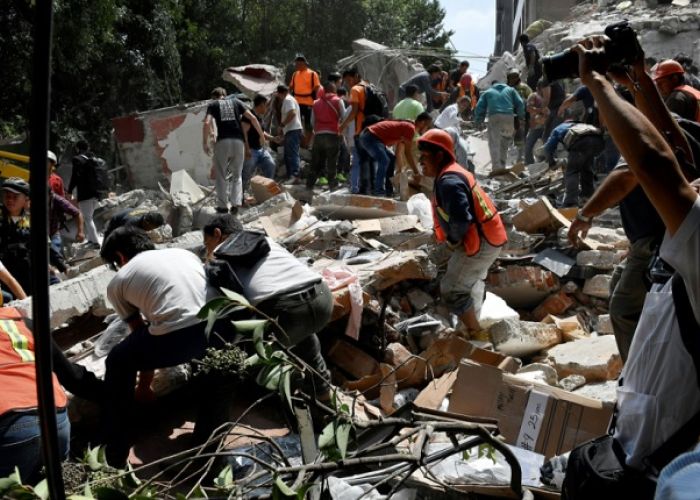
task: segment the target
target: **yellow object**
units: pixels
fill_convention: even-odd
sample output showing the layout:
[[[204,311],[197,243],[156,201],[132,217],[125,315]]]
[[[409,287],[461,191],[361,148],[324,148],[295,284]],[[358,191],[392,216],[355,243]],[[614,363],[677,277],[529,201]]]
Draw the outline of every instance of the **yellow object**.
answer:
[[[27,156],[0,150],[0,178],[19,177],[29,182],[29,164],[30,158]]]

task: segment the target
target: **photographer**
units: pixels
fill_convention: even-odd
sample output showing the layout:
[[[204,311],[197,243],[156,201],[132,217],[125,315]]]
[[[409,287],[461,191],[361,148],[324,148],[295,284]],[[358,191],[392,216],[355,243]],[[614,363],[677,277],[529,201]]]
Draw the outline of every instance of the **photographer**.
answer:
[[[677,158],[689,159],[684,141],[677,140],[680,131],[644,70],[644,56],[634,36],[634,46],[613,44],[603,36],[585,39],[572,50],[578,55],[578,71],[584,84],[591,90],[601,115],[630,169],[658,212],[667,229],[659,255],[676,269],[677,275],[659,290],[652,290],[647,297],[618,391],[618,404],[613,436],[606,436],[576,448],[570,455],[562,498],[652,498],[655,486],[653,479],[664,465],[697,439],[695,420],[700,413],[700,389],[694,348],[698,327],[687,328],[689,321],[700,322],[700,270],[697,265],[700,248],[700,199],[686,179]],[[611,75],[623,84],[631,82],[639,109],[624,101],[605,77],[611,62],[630,65],[622,79],[616,72]],[[620,462],[617,468],[609,466],[614,459]],[[603,458],[611,460],[602,467]],[[653,123],[645,115],[653,117]]]

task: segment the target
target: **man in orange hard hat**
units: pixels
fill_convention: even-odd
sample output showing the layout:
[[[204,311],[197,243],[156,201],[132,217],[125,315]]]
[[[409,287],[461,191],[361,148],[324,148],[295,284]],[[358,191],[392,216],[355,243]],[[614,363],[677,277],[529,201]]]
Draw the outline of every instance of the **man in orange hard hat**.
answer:
[[[700,121],[700,91],[685,83],[685,70],[679,62],[669,59],[660,62],[652,68],[652,76],[656,85],[664,99],[669,110],[684,118],[695,121]]]
[[[449,134],[443,130],[431,129],[418,139],[418,146],[425,175],[435,178],[432,202],[435,238],[440,243],[446,243],[452,254],[448,262],[447,270],[440,284],[442,300],[460,318],[469,334],[480,330],[478,316],[484,297],[485,287],[484,282],[489,268],[498,257],[502,247],[507,241],[507,235],[501,218],[491,199],[477,183],[473,175],[457,163],[453,152],[454,144]]]

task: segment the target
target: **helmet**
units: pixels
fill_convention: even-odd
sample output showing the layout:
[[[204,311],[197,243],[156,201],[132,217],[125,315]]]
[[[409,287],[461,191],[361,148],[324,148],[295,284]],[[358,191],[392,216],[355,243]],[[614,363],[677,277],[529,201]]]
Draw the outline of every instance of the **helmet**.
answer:
[[[1,190],[5,190],[24,195],[29,196],[30,191],[30,187],[28,183],[23,179],[18,177],[10,177],[4,181],[0,187]]]
[[[57,164],[57,158],[55,154],[51,150],[47,151],[47,158],[48,160],[53,162],[55,164],[53,165]]]
[[[507,76],[516,76],[520,77],[520,70],[517,68],[512,68],[507,71]]]
[[[675,74],[684,74],[684,69],[682,65],[678,62],[670,59],[659,62],[652,69],[652,74],[655,81],[668,76]]]
[[[443,130],[437,129],[431,129],[424,133],[418,140],[418,145],[423,144],[429,144],[436,145],[446,151],[453,161],[455,161],[454,148],[454,143],[449,134]]]

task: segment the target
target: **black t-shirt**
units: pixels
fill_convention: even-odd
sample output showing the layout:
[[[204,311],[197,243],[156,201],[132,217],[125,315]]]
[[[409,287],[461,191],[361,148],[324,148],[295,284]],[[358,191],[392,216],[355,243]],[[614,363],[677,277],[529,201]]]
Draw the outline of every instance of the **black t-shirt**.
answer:
[[[663,236],[665,231],[665,227],[658,213],[648,198],[641,186],[638,186],[631,192],[620,202],[619,206],[623,228],[628,239],[632,243],[642,238],[656,236],[660,241]],[[627,168],[624,164],[620,164],[617,168]]]
[[[556,112],[564,100],[565,98],[565,92],[563,86],[558,82],[554,82],[549,85],[550,89],[550,97],[549,104],[548,108]]]
[[[256,129],[253,126],[250,120],[244,117],[243,116],[242,121],[250,126],[247,136],[250,149],[255,150],[261,149],[262,145],[260,136]],[[259,122],[261,121],[260,117],[252,111],[250,112],[257,118]]]
[[[696,117],[698,102],[692,95],[681,90],[673,90],[668,96],[665,101],[666,104],[669,110],[677,114],[683,118],[694,121]]]
[[[241,101],[235,98],[225,98],[227,99],[215,100],[209,104],[207,110],[207,114],[212,116],[216,122],[218,134],[217,141],[231,138],[243,140],[243,134],[240,121],[247,108]]]

